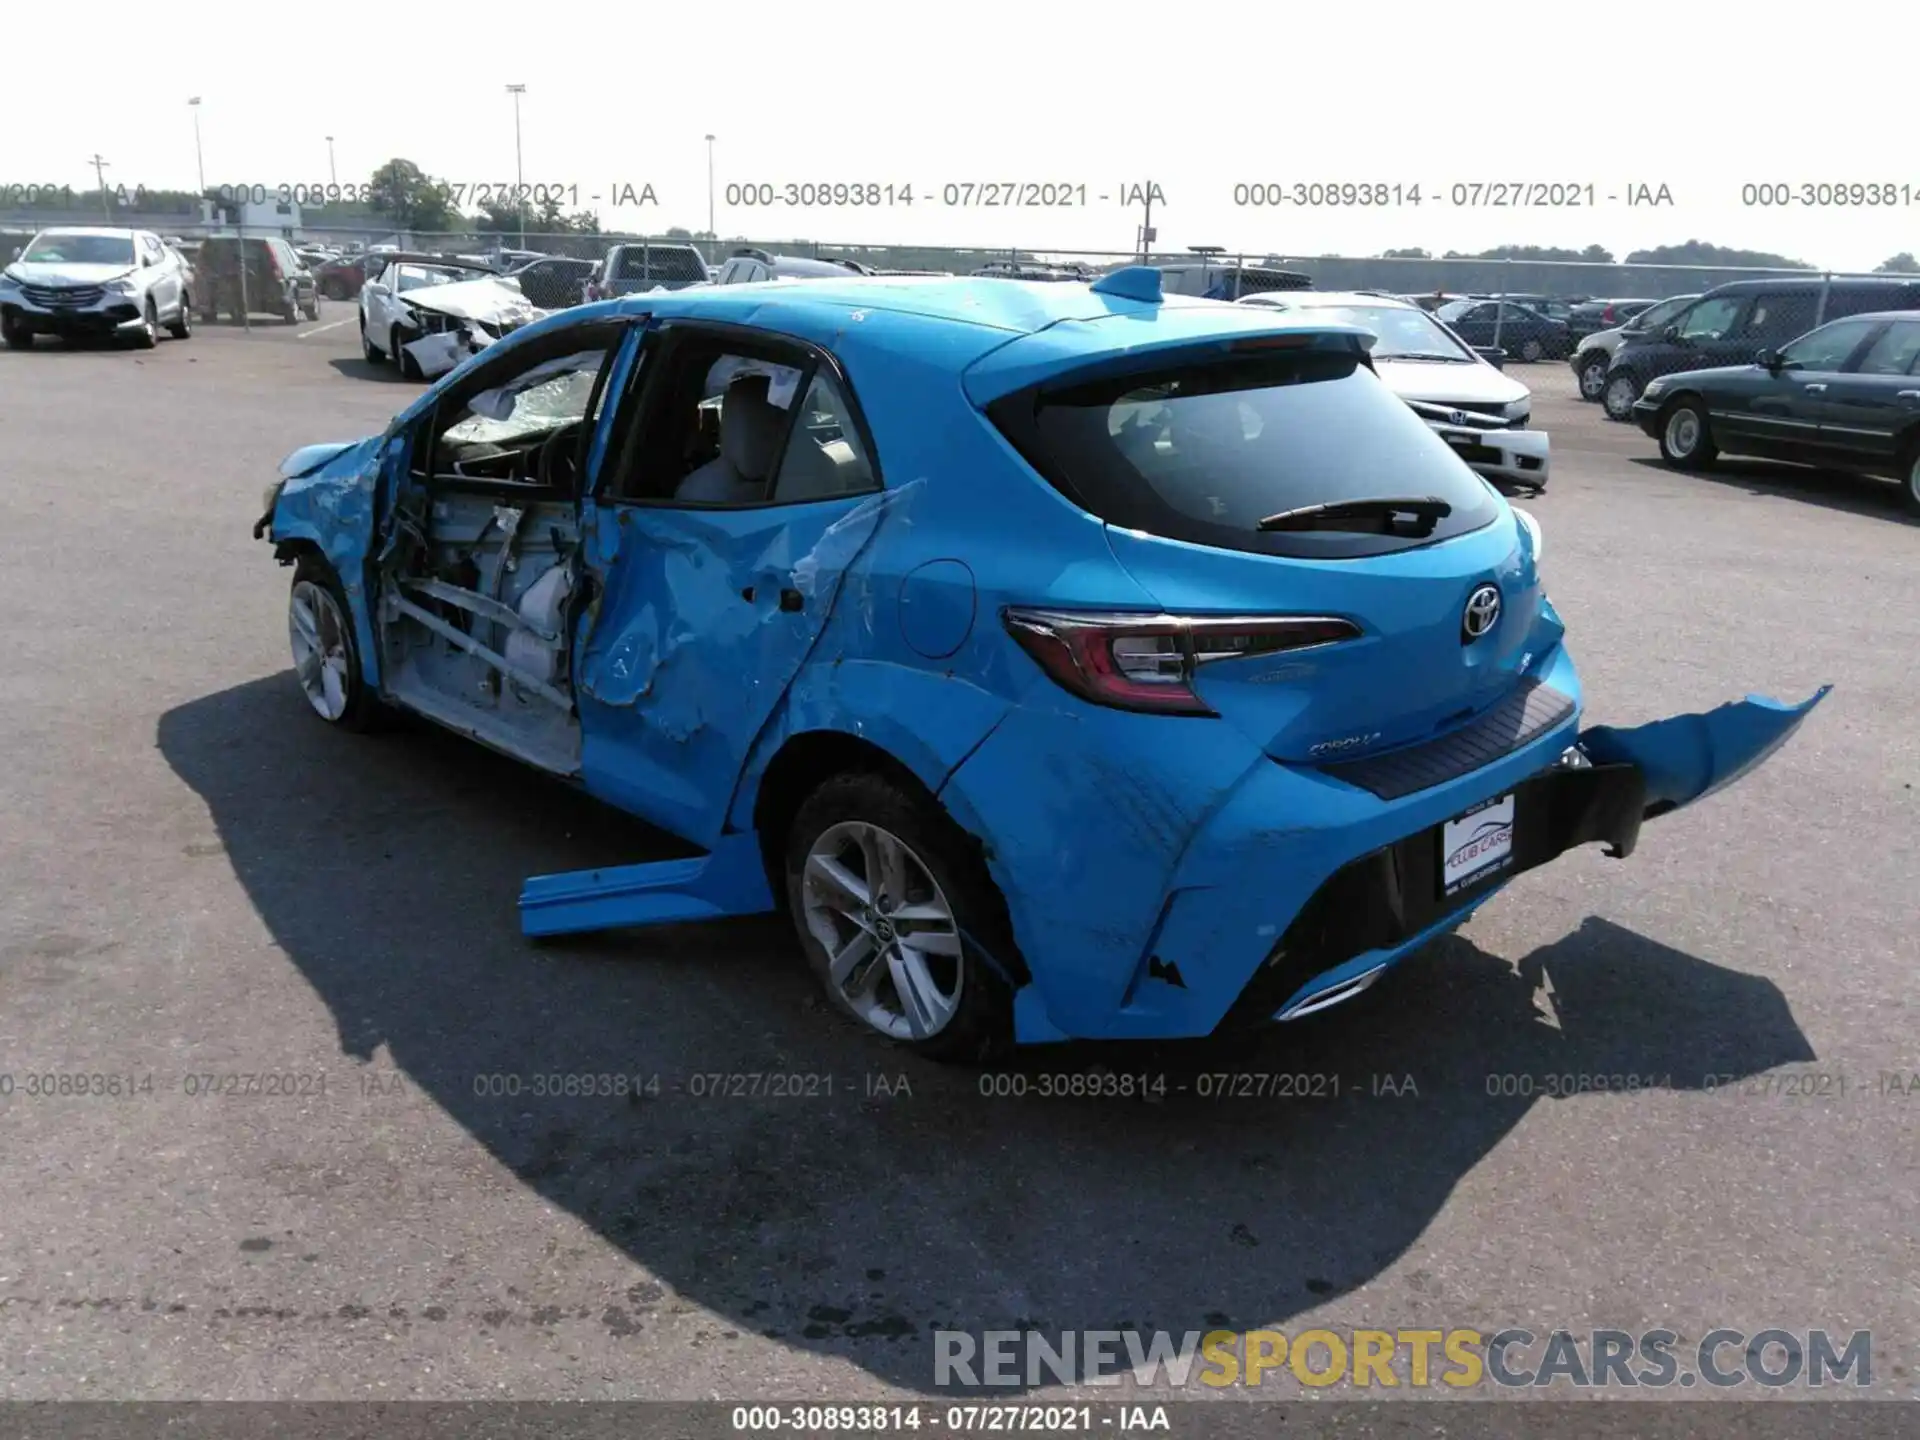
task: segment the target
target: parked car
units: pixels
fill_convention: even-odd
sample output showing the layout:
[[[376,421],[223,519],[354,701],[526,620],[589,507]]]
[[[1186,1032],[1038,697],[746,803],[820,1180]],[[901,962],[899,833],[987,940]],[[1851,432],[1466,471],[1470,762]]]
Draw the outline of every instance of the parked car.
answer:
[[[686,244],[622,243],[611,247],[587,287],[588,299],[601,300],[655,290],[673,290],[711,284],[706,258],[694,247]]]
[[[369,269],[377,269],[386,260],[384,255],[361,252],[339,257],[319,267],[315,273],[318,290],[323,298],[334,300],[357,299]]]
[[[1201,260],[1154,264],[1162,276],[1163,286],[1167,293],[1231,301],[1252,293],[1303,291],[1312,288],[1312,277],[1305,273],[1260,265],[1241,265],[1215,258]]]
[[[714,283],[724,285],[782,280],[845,278],[851,273],[865,273],[864,268],[851,261],[777,255],[758,249],[743,248],[735,251],[721,267]]]
[[[363,355],[371,365],[392,361],[405,379],[429,378],[427,359],[409,348],[430,336],[459,335],[472,323],[481,326],[474,340],[488,342],[532,319],[534,308],[515,284],[497,275],[488,264],[409,253],[386,254],[379,268],[371,271],[360,295],[359,326]]]
[[[200,279],[195,303],[199,319],[210,323],[224,313],[241,322],[253,313],[274,314],[287,323],[319,319],[319,295],[316,278],[285,239],[277,237],[217,235],[204,239],[195,267]]]
[[[1565,359],[1571,352],[1570,332],[1565,322],[1548,317],[1512,301],[1464,299],[1443,304],[1434,313],[1467,343],[1477,347],[1496,347],[1525,362],[1532,363],[1547,359]]]
[[[1502,487],[1544,492],[1550,473],[1550,436],[1530,428],[1531,398],[1528,386],[1506,375],[1417,305],[1390,296],[1309,291],[1249,295],[1237,303],[1328,322],[1354,325],[1376,336],[1369,353],[1375,373],[1475,470]]]
[[[543,256],[506,273],[515,282],[530,302],[543,309],[560,309],[584,303],[586,286],[597,270],[597,261],[557,256]]]
[[[1577,379],[1580,399],[1597,404],[1602,399],[1606,386],[1606,375],[1614,353],[1628,337],[1658,332],[1680,315],[1697,296],[1689,294],[1673,297],[1654,303],[1618,327],[1591,333],[1578,341],[1576,352],[1568,361]]]
[[[1906,508],[1920,515],[1920,311],[1861,314],[1829,322],[1779,349],[1763,349],[1752,364],[1671,373],[1651,380],[1633,407],[1634,420],[1659,443],[1663,460],[1678,469],[1707,469],[1722,454],[1736,454],[1900,479]]]
[[[1524,294],[1514,293],[1504,294],[1480,293],[1467,297],[1478,300],[1504,300],[1532,311],[1549,319],[1570,323],[1575,304],[1567,299],[1539,294]]]
[[[1826,321],[1871,312],[1920,309],[1920,277],[1826,279],[1785,277],[1731,282],[1706,292],[1658,331],[1641,333],[1622,342],[1611,359],[1602,398],[1608,417],[1622,422],[1633,418],[1633,407],[1651,379],[1683,371],[1751,363],[1762,348],[1778,348]]]
[[[875,1033],[941,1059],[974,1059],[1013,1042],[1196,1036],[1305,1016],[1355,994],[1529,870],[1589,841],[1630,853],[1645,825],[1760,763],[1817,705],[1751,700],[1638,728],[1580,729],[1581,688],[1540,572],[1540,524],[1510,507],[1367,369],[1362,331],[1315,317],[1162,295],[1158,271],[1138,266],[1081,286],[940,279],[876,289],[864,278],[790,286],[777,305],[725,285],[577,307],[522,329],[433,386],[379,435],[290,454],[255,530],[293,570],[288,621],[297,680],[318,718],[349,729],[403,707],[546,771],[684,838],[694,858],[531,878],[519,898],[522,931],[536,936],[784,911],[832,1003]],[[704,401],[709,374],[746,360],[716,405]]]
[[[1651,299],[1622,299],[1590,299],[1573,305],[1565,316],[1577,346],[1586,336],[1601,331],[1625,326],[1641,313],[1658,302]]]
[[[152,232],[108,227],[64,227],[38,231],[0,272],[0,337],[9,349],[29,349],[40,334],[70,339],[89,336],[123,338],[145,348],[156,344],[162,325],[175,339],[189,338],[194,300],[181,259]]]
[[[1080,264],[1046,264],[1033,262],[995,261],[985,264],[971,273],[976,278],[1010,279],[1046,283],[1090,283],[1094,278],[1092,271]]]

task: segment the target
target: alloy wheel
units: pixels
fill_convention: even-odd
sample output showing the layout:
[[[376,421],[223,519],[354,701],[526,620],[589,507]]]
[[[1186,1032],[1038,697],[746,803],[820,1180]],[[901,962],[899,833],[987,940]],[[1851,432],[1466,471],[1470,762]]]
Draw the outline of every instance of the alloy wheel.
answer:
[[[1634,377],[1623,375],[1614,377],[1608,381],[1604,393],[1605,410],[1611,419],[1624,420],[1630,417],[1633,405],[1639,396],[1639,383]]]
[[[1701,425],[1698,413],[1690,406],[1683,405],[1669,416],[1666,427],[1665,439],[1668,450],[1675,458],[1684,459],[1691,457],[1698,448],[1701,438]]]
[[[301,580],[291,588],[289,607],[289,632],[292,654],[298,679],[313,709],[324,719],[334,723],[345,716],[348,704],[349,658],[346,621],[333,595],[313,581]]]
[[[1592,401],[1599,400],[1606,387],[1605,364],[1590,362],[1582,368],[1579,377],[1579,388],[1583,399]]]
[[[864,821],[843,821],[822,832],[808,852],[800,880],[805,924],[828,956],[828,981],[845,1007],[877,1031],[896,1040],[924,1040],[942,1032],[958,1012],[964,978],[961,935],[952,907],[923,861],[897,835]]]

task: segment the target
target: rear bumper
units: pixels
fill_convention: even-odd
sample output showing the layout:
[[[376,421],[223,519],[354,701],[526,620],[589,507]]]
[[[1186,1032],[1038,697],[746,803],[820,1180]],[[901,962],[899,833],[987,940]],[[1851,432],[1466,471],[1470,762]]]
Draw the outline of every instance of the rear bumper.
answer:
[[[1196,1038],[1248,1019],[1262,1023],[1299,1000],[1395,960],[1470,913],[1520,869],[1543,863],[1575,844],[1595,822],[1579,818],[1576,791],[1555,782],[1528,805],[1528,837],[1507,865],[1449,897],[1440,894],[1437,871],[1415,883],[1438,849],[1438,827],[1485,801],[1513,792],[1552,765],[1576,738],[1580,693],[1571,658],[1558,647],[1539,665],[1535,678],[1565,701],[1548,724],[1478,768],[1390,799],[1316,766],[1279,764],[1223,727],[1174,718],[1017,707],[955,773],[940,796],[961,824],[983,840],[1031,980],[1015,996],[1019,1040]],[[1366,915],[1324,917],[1355,899]]]

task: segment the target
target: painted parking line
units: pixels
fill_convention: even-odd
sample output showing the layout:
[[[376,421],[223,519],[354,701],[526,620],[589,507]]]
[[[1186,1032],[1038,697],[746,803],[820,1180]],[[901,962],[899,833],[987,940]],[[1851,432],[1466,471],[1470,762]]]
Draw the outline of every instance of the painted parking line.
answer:
[[[349,319],[343,319],[317,326],[312,329],[302,331],[296,338],[303,339],[314,336],[350,323]]]

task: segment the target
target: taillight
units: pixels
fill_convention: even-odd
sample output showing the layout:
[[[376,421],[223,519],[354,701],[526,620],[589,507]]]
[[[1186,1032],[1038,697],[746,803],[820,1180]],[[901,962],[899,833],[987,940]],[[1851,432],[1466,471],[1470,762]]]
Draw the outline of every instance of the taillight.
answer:
[[[1194,689],[1198,668],[1214,662],[1294,651],[1357,637],[1360,629],[1347,620],[1322,616],[1186,617],[1169,615],[1055,611],[1013,607],[1003,611],[1003,626],[1060,686],[1092,703],[1122,709],[1200,716],[1216,715]]]
[[[277,255],[271,248],[267,247],[266,254],[274,280],[285,280],[285,275]]]
[[[1604,324],[1612,327],[1616,322],[1615,308],[1610,304],[1604,308],[1602,315],[1602,320]]]

